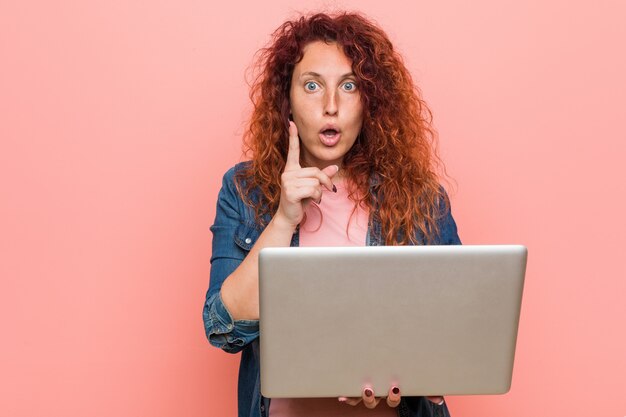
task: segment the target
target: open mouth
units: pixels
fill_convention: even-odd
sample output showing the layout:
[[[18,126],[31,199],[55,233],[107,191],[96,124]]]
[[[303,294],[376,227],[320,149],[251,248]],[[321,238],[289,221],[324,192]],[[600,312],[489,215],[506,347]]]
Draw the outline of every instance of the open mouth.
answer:
[[[332,128],[326,128],[328,129],[323,129],[320,133],[320,139],[324,145],[329,146],[334,146],[338,142],[340,138],[340,134],[339,130]]]

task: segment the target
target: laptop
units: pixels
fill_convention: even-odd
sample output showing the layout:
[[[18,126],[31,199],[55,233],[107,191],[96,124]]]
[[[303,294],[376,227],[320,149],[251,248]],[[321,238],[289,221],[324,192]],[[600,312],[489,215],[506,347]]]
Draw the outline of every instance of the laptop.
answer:
[[[261,393],[270,398],[360,397],[364,384],[372,386],[376,395],[386,395],[392,384],[397,385],[404,396],[441,395],[501,394],[510,390],[528,249],[521,245],[466,246],[418,246],[263,248],[259,257]]]

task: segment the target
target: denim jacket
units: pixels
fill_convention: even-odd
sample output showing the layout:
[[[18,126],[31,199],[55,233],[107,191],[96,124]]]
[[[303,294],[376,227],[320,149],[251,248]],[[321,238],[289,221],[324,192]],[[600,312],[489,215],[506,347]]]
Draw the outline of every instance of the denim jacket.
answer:
[[[238,417],[267,417],[269,408],[270,399],[262,397],[260,393],[259,352],[259,320],[233,320],[221,298],[220,290],[223,282],[240,264],[256,242],[263,229],[255,220],[254,211],[244,203],[235,186],[235,173],[250,162],[243,162],[230,169],[224,176],[222,186],[218,196],[215,221],[211,229],[213,234],[210,281],[203,310],[203,317],[207,338],[211,344],[229,353],[241,352],[238,385]],[[446,405],[438,406],[423,397],[403,397],[397,409],[399,417],[450,417]],[[455,223],[449,211],[439,220],[439,234],[434,244],[447,245],[460,243]],[[383,245],[380,223],[376,220],[376,216],[371,216],[367,237],[367,244],[371,246]],[[291,246],[298,246],[299,235],[297,230],[291,242]]]

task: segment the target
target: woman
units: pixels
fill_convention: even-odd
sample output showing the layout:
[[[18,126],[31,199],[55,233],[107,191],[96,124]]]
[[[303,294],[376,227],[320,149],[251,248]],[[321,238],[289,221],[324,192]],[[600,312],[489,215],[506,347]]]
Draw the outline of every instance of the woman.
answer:
[[[218,199],[213,235],[211,278],[204,309],[205,330],[210,343],[230,353],[242,351],[239,376],[238,403],[240,416],[284,416],[331,415],[379,416],[388,415],[413,416],[449,415],[442,397],[402,397],[398,386],[390,387],[388,393],[374,393],[370,387],[362,387],[362,398],[316,399],[267,399],[260,396],[258,337],[258,252],[268,246],[443,244],[460,244],[446,193],[439,184],[435,136],[430,124],[431,116],[400,57],[383,31],[359,14],[319,14],[284,23],[274,34],[273,42],[260,55],[259,72],[251,91],[254,110],[244,139],[253,160],[236,165],[226,173]]]

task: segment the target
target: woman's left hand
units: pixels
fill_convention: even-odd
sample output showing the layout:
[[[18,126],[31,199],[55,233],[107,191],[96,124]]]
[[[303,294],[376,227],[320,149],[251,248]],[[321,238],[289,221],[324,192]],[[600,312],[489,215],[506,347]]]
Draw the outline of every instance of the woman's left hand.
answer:
[[[399,388],[393,385],[389,390],[387,397],[376,397],[372,388],[366,386],[363,390],[362,397],[339,397],[339,401],[354,406],[358,404],[362,401],[367,408],[372,409],[376,407],[383,398],[386,398],[386,402],[389,407],[394,408],[398,406],[401,400],[401,396]]]
[[[350,405],[355,406],[362,401],[367,408],[372,409],[376,407],[383,398],[386,398],[386,402],[389,407],[394,408],[398,406],[401,400],[401,396],[399,388],[395,386],[392,386],[389,391],[387,397],[376,397],[374,394],[373,389],[369,387],[365,387],[363,391],[362,397],[339,397],[339,401]],[[443,400],[443,396],[427,396],[426,398],[430,401],[436,404],[440,404]]]

